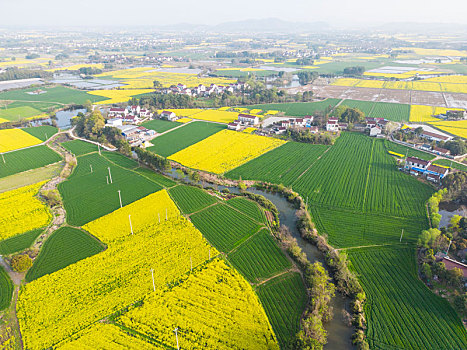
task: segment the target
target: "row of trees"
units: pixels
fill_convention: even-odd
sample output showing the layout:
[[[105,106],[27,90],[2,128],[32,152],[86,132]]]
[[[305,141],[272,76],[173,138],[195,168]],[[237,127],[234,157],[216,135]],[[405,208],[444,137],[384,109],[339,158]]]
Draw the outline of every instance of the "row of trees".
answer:
[[[348,106],[344,105],[340,105],[334,109],[333,115],[339,119],[339,121],[349,123],[363,123],[365,120],[365,115],[360,109],[356,108],[352,108]]]
[[[6,71],[0,74],[0,81],[13,80],[23,79],[38,78],[49,78],[53,76],[53,72],[47,72],[43,70],[37,70],[21,69],[21,70],[16,67],[10,67],[12,68],[7,68]]]
[[[153,168],[162,171],[166,171],[171,169],[171,167],[170,163],[167,159],[147,150],[137,147],[136,146],[135,151],[141,161]]]
[[[314,144],[333,145],[333,140],[330,135],[326,134],[316,134],[312,133],[308,130],[297,130],[288,128],[286,132],[286,137],[290,138],[295,141],[298,142]]]

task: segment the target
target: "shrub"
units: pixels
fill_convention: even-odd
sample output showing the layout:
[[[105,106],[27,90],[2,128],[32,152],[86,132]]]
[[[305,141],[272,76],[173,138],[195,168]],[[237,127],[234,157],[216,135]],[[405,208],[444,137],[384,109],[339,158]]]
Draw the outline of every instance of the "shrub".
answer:
[[[32,265],[32,259],[26,254],[20,254],[15,256],[14,256],[11,261],[11,266],[14,271],[19,272],[24,272],[28,270]]]

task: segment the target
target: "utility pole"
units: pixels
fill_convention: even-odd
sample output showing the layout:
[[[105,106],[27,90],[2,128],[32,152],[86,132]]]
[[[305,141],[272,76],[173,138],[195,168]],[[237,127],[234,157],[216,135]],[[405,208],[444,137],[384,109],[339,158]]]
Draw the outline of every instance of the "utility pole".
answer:
[[[209,248],[209,260],[211,260],[211,252]]]
[[[108,175],[106,176],[107,184],[109,184],[109,180]]]
[[[153,289],[154,293],[156,291],[154,277],[154,272],[153,274],[154,270],[152,269],[151,268],[152,280],[153,285]]]
[[[193,270],[192,258],[190,255],[190,259],[191,271]]]
[[[401,241],[403,236],[404,230],[403,228],[401,234],[400,239],[400,243]]]
[[[160,224],[160,213],[158,213],[158,220]]]
[[[93,173],[92,163],[91,165],[90,163],[90,172]]]
[[[168,212],[166,207],[166,222],[168,219]]]
[[[447,257],[452,241],[451,239],[447,249],[446,254]]]
[[[101,154],[100,145],[98,142],[98,152],[100,156]]]
[[[6,163],[3,152],[2,155],[3,163]]]
[[[131,233],[133,236],[133,231],[131,219],[131,215],[129,215],[129,221]]]
[[[119,189],[118,191],[120,204],[120,208],[122,208],[121,192]]]
[[[178,327],[174,329],[175,334],[176,336],[177,350],[181,349],[179,348],[178,335]]]
[[[108,167],[109,176],[110,182],[111,183],[113,183],[111,174],[110,167]]]
[[[47,140],[48,139],[47,134],[46,132],[45,134],[45,139]]]

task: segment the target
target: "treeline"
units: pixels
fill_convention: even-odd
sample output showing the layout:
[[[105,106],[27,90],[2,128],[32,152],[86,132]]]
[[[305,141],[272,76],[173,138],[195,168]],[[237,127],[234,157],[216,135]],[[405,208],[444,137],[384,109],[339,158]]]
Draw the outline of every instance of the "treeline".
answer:
[[[103,71],[104,70],[93,67],[83,67],[79,68],[79,74],[89,75],[93,75],[102,73]]]
[[[139,159],[147,165],[154,169],[156,169],[162,171],[166,171],[171,169],[171,167],[170,163],[167,159],[147,150],[136,146],[135,151]]]
[[[284,135],[289,138],[297,142],[315,144],[332,145],[333,141],[332,137],[328,134],[315,134],[307,130],[297,130],[289,128]]]
[[[454,172],[456,173],[451,173],[446,176],[442,179],[443,188],[447,191],[443,194],[443,198],[448,201],[456,202],[460,204],[467,205],[467,173],[463,172]]]
[[[49,78],[53,76],[53,72],[48,72],[41,70],[35,70],[21,69],[21,70],[15,67],[10,67],[12,68],[7,68],[5,72],[0,74],[0,81],[13,80],[23,79],[38,78]]]
[[[365,67],[363,66],[354,66],[352,67],[348,67],[344,68],[344,72],[343,70],[344,75],[351,75],[362,76],[365,71]]]
[[[297,75],[299,79],[299,83],[302,85],[305,85],[309,83],[314,81],[319,75],[317,72],[311,71],[299,71]]]

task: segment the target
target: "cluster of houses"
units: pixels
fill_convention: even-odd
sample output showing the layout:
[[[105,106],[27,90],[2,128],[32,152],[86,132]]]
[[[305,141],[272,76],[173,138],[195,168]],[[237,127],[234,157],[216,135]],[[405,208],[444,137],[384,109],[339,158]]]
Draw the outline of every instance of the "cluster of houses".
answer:
[[[123,125],[123,123],[131,123],[136,124],[140,123],[144,119],[152,117],[152,113],[147,109],[143,109],[139,106],[129,106],[125,108],[110,108],[107,116],[111,118],[106,121],[108,125],[117,127]]]
[[[224,86],[213,84],[206,86],[200,83],[197,87],[189,88],[184,84],[179,83],[168,88],[162,90],[162,93],[169,94],[180,94],[184,95],[201,97],[206,96],[221,94],[225,92],[229,92],[233,93],[242,91],[248,88],[248,84],[244,83],[235,83]]]
[[[427,180],[437,183],[440,183],[441,179],[446,176],[449,172],[448,168],[435,165],[428,161],[414,157],[407,157],[405,163],[404,168],[408,171],[413,175],[418,176],[426,176]]]
[[[384,118],[365,118],[365,124],[355,124],[353,129],[361,131],[369,130],[369,135],[375,137],[382,134],[382,133],[389,121]],[[330,117],[326,124],[326,131],[336,132],[348,129],[348,123],[340,122],[337,117]]]
[[[244,114],[239,114],[237,120],[229,123],[228,125],[228,129],[237,131],[241,129],[243,127],[255,126],[255,125],[259,124],[259,117],[254,115]]]
[[[280,134],[284,133],[287,129],[292,128],[307,128],[313,133],[319,132],[318,131],[318,127],[316,126],[312,126],[311,123],[313,122],[314,118],[313,116],[306,116],[302,118],[292,118],[284,120],[279,121],[272,129],[271,132],[276,134]]]
[[[131,146],[137,146],[144,145],[150,140],[156,136],[156,132],[154,130],[148,129],[142,126],[132,125],[121,125],[116,127],[121,131],[122,136],[124,136]]]

